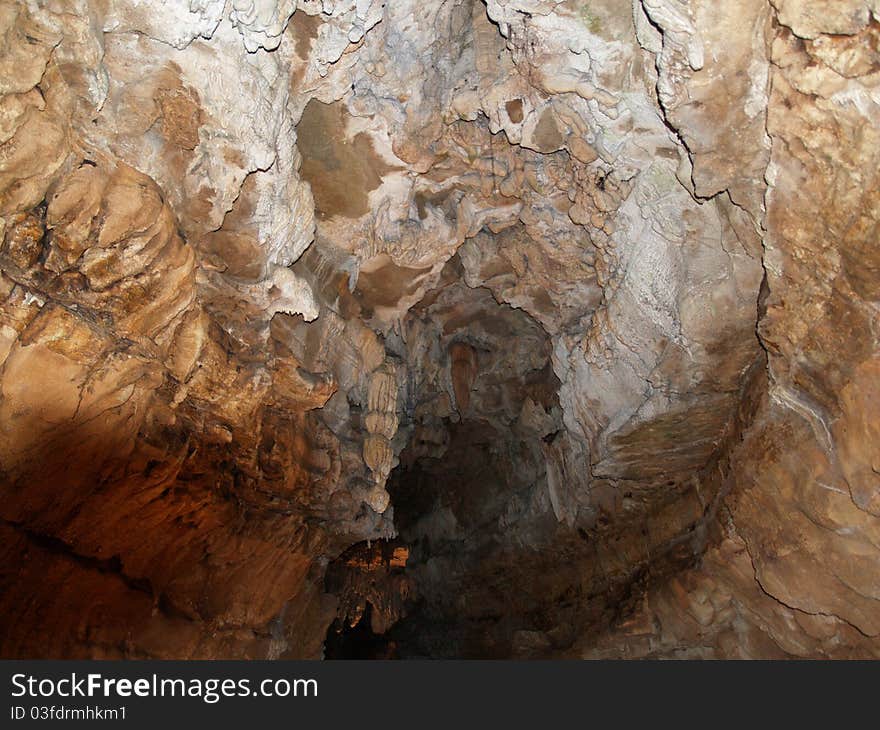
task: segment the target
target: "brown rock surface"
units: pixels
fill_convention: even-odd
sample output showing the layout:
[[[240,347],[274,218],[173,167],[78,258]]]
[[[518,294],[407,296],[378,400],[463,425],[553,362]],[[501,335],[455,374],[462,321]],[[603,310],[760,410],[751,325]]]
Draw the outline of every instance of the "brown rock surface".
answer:
[[[29,4],[0,0],[0,583],[0,656],[9,657],[314,657],[329,654],[371,651],[383,656],[880,657],[880,365],[877,312],[880,295],[880,7],[872,1],[741,0],[642,0],[633,4],[537,0],[421,2],[263,0],[251,15],[226,5],[76,0]]]

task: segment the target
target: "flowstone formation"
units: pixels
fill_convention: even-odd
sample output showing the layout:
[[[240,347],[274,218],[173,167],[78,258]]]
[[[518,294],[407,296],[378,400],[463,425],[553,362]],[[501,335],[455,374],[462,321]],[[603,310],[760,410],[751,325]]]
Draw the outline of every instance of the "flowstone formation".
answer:
[[[206,0],[0,0],[0,624],[3,657],[826,657],[880,657],[880,229],[880,4],[875,0],[485,0]]]

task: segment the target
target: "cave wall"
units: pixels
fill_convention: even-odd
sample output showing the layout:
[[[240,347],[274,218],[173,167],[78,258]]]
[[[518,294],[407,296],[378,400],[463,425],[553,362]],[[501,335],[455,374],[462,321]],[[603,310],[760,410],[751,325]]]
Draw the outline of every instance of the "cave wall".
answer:
[[[682,574],[645,599],[641,612],[618,636],[585,641],[582,654],[592,656],[619,654],[621,640],[630,656],[807,657],[877,657],[878,545],[876,495],[878,487],[876,423],[877,403],[877,134],[878,70],[876,9],[860,3],[774,2],[774,31],[769,49],[770,73],[767,124],[771,155],[765,171],[764,264],[767,284],[762,292],[758,334],[767,354],[768,388],[752,426],[733,454],[733,483],[721,513],[721,540],[708,551],[699,569]]]
[[[328,565],[354,544],[400,536],[432,547],[410,553],[411,576],[441,639],[430,652],[498,656],[876,656],[880,651],[880,478],[877,332],[880,7],[868,0],[512,1],[417,3],[214,0],[196,5],[101,0],[0,3],[0,480],[4,561],[0,570],[0,652],[3,656],[320,657],[328,624],[352,611],[359,580],[335,591],[325,581]],[[420,478],[424,486],[421,521],[405,519],[406,493]]]

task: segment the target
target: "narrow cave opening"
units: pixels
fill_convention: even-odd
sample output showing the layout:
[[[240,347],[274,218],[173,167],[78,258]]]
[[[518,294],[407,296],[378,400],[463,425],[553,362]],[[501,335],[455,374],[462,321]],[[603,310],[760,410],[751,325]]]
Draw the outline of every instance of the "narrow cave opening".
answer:
[[[700,524],[706,509],[690,482],[680,484],[661,473],[656,484],[620,488],[593,475],[588,457],[565,427],[550,335],[545,325],[522,309],[512,306],[490,286],[470,286],[462,259],[456,254],[445,266],[437,282],[384,339],[386,350],[406,375],[405,392],[398,393],[398,424],[394,465],[385,483],[395,538],[359,543],[330,564],[324,590],[338,598],[337,614],[324,647],[327,658],[486,658],[563,656],[580,637],[628,622],[641,609],[648,585],[688,566],[704,548],[706,533]],[[483,266],[503,273],[503,262],[483,253]],[[481,243],[490,251],[493,239],[487,234]]]
[[[385,487],[391,496],[397,540],[359,544],[336,560],[328,571],[326,589],[340,597],[339,617],[328,633],[325,656],[352,658],[391,651],[402,658],[474,655],[504,655],[508,649],[496,643],[486,625],[497,625],[496,635],[509,635],[510,623],[542,602],[535,594],[522,601],[514,567],[520,553],[558,524],[547,494],[546,452],[562,425],[549,337],[541,325],[526,313],[494,298],[487,288],[466,286],[457,256],[445,268],[438,285],[407,313],[399,339],[386,344],[397,350],[409,373],[409,389],[400,428],[407,441]]]

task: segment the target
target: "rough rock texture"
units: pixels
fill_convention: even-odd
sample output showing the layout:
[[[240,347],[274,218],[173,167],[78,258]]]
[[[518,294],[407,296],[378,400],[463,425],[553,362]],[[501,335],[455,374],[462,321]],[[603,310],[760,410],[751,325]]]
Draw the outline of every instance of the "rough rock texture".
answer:
[[[211,0],[197,3],[121,0],[0,0],[0,616],[0,656],[318,657],[331,623],[332,655],[344,655],[351,625],[392,642],[394,656],[880,657],[880,366],[877,314],[880,297],[880,7],[875,0],[592,0],[399,0]]]

